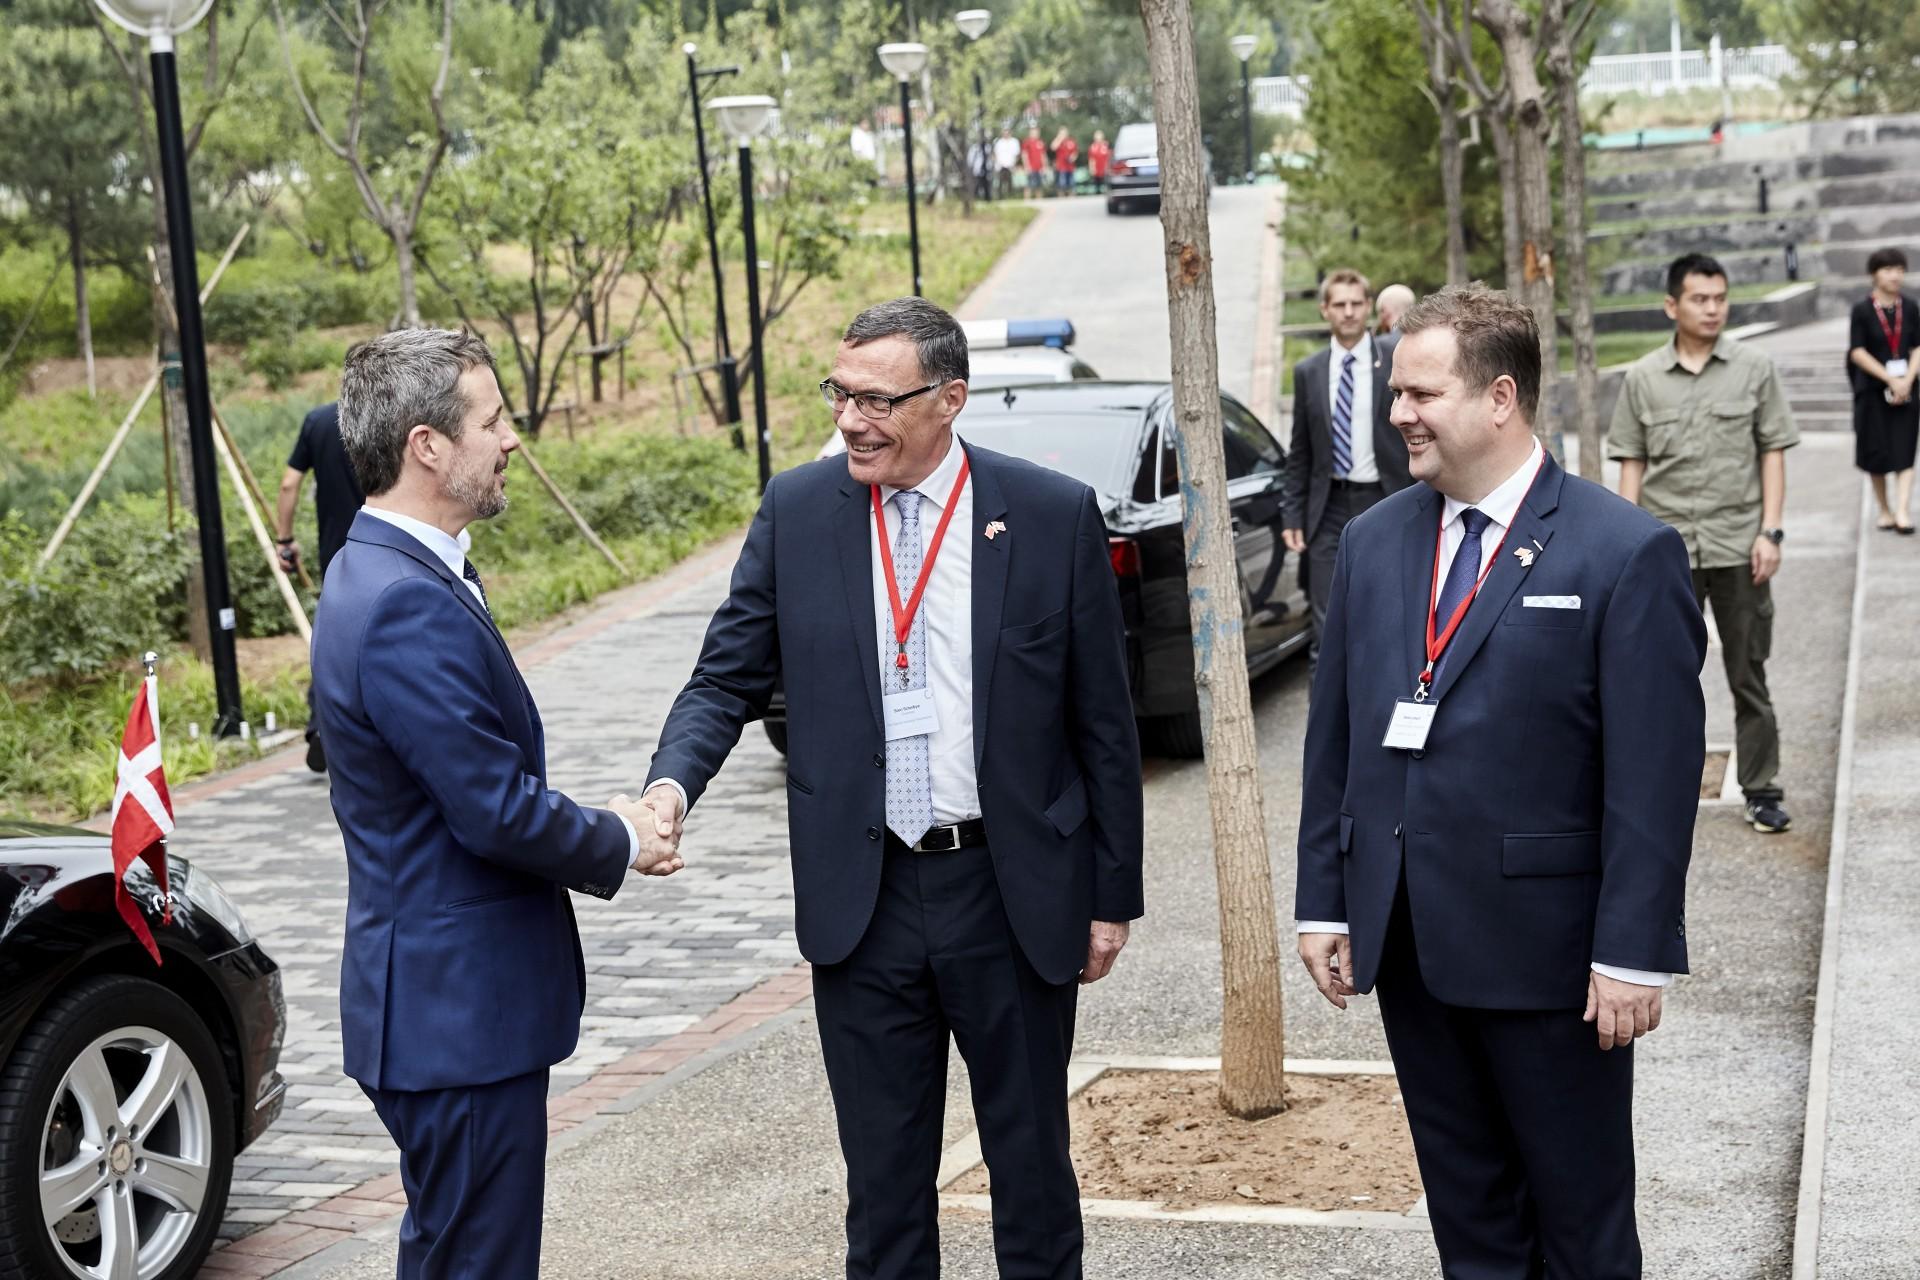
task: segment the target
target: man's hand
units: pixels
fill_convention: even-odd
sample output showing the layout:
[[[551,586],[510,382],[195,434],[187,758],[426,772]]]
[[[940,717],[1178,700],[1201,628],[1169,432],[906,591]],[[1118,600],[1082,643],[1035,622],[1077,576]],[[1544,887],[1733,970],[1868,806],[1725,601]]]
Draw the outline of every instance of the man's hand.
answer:
[[[1778,572],[1782,558],[1781,547],[1763,534],[1755,539],[1751,553],[1751,571],[1754,585],[1764,585]]]
[[[1094,921],[1091,926],[1087,958],[1079,979],[1081,984],[1090,984],[1109,974],[1118,955],[1128,940],[1130,929],[1129,922],[1112,922]]]
[[[1354,995],[1351,941],[1350,935],[1334,933],[1303,933],[1298,936],[1298,951],[1320,993],[1337,1008],[1347,1009],[1347,997]]]
[[[659,876],[669,875],[685,867],[677,848],[682,829],[678,811],[678,797],[670,788],[654,788],[639,803],[624,794],[613,797],[607,806],[632,824],[639,839],[639,852],[631,868],[643,874]],[[667,799],[660,799],[663,791]]]
[[[1300,528],[1283,528],[1282,533],[1282,541],[1286,549],[1297,554],[1304,554],[1307,549],[1307,541],[1304,529]]]
[[[1626,982],[1590,972],[1588,998],[1583,1020],[1596,1025],[1600,1050],[1628,1046],[1633,1040],[1650,1032],[1660,1026],[1663,988]]]
[[[283,572],[289,575],[296,573],[300,564],[300,550],[297,542],[288,541],[276,543],[277,555]]]

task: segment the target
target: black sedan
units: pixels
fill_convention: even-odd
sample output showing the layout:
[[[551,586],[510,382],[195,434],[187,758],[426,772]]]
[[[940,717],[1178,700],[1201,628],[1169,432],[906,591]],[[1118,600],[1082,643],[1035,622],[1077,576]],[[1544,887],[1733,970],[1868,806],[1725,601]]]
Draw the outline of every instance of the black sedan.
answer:
[[[158,889],[142,864],[135,862],[126,884],[147,915],[165,963],[156,966],[115,911],[109,843],[105,837],[74,829],[0,820],[0,1276],[181,1280],[196,1273],[215,1240],[227,1201],[234,1157],[278,1117],[286,1088],[277,1068],[286,1019],[279,969],[254,940],[241,915],[211,875],[176,854],[168,858],[174,900],[172,922],[161,926]]]
[[[1094,489],[1107,522],[1111,562],[1123,605],[1133,706],[1146,748],[1171,756],[1198,757],[1203,747],[1194,671],[1171,391],[1166,383],[1072,382],[990,390],[971,397],[954,428],[967,442],[1040,464],[1079,479]],[[1260,674],[1309,643],[1310,613],[1279,537],[1282,448],[1256,417],[1231,396],[1221,394],[1226,465],[1250,674]],[[777,696],[765,722],[770,739],[785,750],[784,704]]]

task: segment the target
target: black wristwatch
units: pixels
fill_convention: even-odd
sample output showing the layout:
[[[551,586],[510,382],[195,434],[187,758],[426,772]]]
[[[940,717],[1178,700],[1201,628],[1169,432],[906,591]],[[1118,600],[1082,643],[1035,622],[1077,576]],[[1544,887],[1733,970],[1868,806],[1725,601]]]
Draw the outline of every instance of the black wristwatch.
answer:
[[[1784,529],[1780,528],[1763,529],[1760,534],[1778,546],[1783,542],[1785,535]]]

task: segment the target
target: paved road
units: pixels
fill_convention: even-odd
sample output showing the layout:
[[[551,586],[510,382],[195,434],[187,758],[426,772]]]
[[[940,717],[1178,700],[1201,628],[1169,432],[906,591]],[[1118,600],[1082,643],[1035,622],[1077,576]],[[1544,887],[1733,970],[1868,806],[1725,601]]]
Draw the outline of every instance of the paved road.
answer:
[[[1102,198],[1082,197],[1047,203],[1040,223],[1020,242],[1008,263],[968,299],[962,313],[968,318],[1067,315],[1077,328],[1076,351],[1107,379],[1169,380],[1172,374],[1161,223],[1155,215],[1107,215]],[[1277,187],[1222,187],[1213,193],[1210,209],[1222,387],[1261,413],[1251,398],[1264,230],[1274,219]]]

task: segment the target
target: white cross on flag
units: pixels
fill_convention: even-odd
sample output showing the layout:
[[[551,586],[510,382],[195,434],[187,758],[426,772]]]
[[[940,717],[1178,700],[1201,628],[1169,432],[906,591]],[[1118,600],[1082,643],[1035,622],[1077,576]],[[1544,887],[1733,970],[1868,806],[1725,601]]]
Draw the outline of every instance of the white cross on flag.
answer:
[[[136,858],[146,862],[165,901],[162,923],[171,922],[171,904],[163,840],[175,827],[162,763],[155,677],[148,674],[130,710],[117,763],[117,781],[112,809],[111,848],[114,870],[116,907],[132,932],[158,965],[162,959],[146,920],[125,885],[125,874]]]

